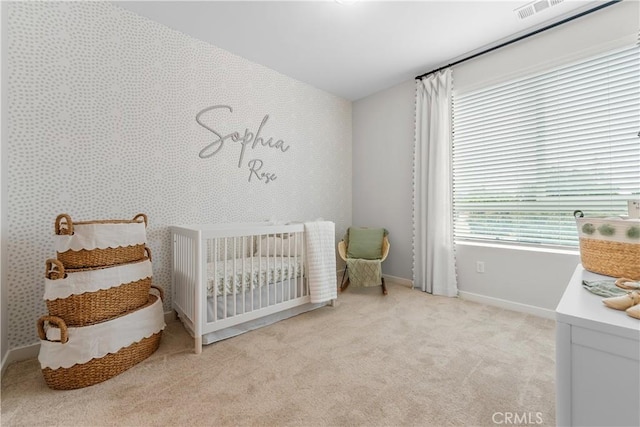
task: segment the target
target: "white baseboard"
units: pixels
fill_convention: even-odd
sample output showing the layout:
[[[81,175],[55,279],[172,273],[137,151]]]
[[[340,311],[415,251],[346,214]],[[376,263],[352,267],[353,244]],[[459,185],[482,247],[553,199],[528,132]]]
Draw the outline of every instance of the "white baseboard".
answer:
[[[387,281],[394,283],[411,288],[413,288],[413,281],[408,279],[398,277],[390,275],[384,274],[383,275],[384,279]]]
[[[5,356],[2,365],[2,375],[4,375],[7,367],[12,363],[16,362],[30,359],[37,358],[39,353],[40,344],[36,343],[31,345],[10,349]]]
[[[0,378],[5,374],[6,369],[11,363],[37,358],[39,353],[40,345],[38,342],[27,346],[11,349],[6,354],[2,361]],[[176,320],[175,311],[164,312],[165,323],[169,323]]]
[[[2,358],[2,360],[0,360],[0,379],[3,376],[7,366],[8,366],[8,361],[9,351],[7,351]]]
[[[535,315],[539,317],[555,320],[555,311],[538,307],[493,297],[463,291],[459,291],[458,296],[462,299],[502,308],[518,312]],[[413,280],[383,274],[386,280],[412,288],[414,287]]]
[[[383,274],[384,279],[389,282],[402,285],[411,288],[413,288],[413,281],[409,279],[399,277],[385,274]],[[336,271],[336,275],[338,279],[338,283],[340,281],[343,276],[345,269],[341,269]]]
[[[174,321],[177,320],[176,312],[172,310],[171,311],[165,312],[164,315],[165,323],[169,323]]]
[[[480,303],[506,309],[513,311],[529,314],[548,319],[555,320],[555,311],[525,304],[515,302],[468,292],[462,291],[458,292],[460,298],[466,300]]]

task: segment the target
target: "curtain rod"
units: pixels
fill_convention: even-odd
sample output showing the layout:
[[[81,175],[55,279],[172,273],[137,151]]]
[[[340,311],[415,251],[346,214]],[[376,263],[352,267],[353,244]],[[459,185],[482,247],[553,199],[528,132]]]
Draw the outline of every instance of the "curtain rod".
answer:
[[[415,77],[416,81],[431,74],[435,73],[444,69],[464,62],[493,51],[511,44],[522,40],[542,32],[589,14],[622,1],[623,0],[613,0],[595,7],[591,9],[569,17],[531,32],[482,51],[441,67]]]

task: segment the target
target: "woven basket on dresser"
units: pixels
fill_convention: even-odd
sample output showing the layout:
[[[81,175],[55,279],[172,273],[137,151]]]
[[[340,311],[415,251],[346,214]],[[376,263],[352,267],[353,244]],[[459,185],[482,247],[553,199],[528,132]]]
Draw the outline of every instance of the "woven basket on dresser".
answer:
[[[636,219],[584,217],[582,211],[575,211],[574,215],[577,223],[580,246],[581,263],[585,269],[596,273],[618,278],[622,277],[634,280],[640,280],[640,220]]]
[[[157,350],[165,324],[161,301],[155,295],[149,295],[147,304],[108,321],[92,326],[77,328],[69,328],[61,318],[53,316],[42,316],[38,321],[37,327],[41,343],[39,358],[43,375],[46,383],[50,388],[64,390],[83,388],[105,381],[125,371],[147,358]],[[95,334],[96,340],[84,339],[81,335],[83,329],[94,328],[101,328],[112,331],[112,335],[117,336],[128,330],[127,324],[134,328],[141,323],[145,323],[134,338],[128,340],[125,345],[113,344],[118,349],[109,349],[99,341],[111,333]],[[76,352],[79,346],[85,354],[94,354],[102,350],[97,357],[88,356],[88,360],[78,359]],[[140,322],[140,316],[145,316],[145,322]],[[57,366],[49,366],[53,362]],[[48,329],[44,330],[47,323]]]
[[[150,250],[146,248],[148,256],[141,260],[113,266],[78,269],[66,269],[60,260],[54,259],[46,260],[46,272],[44,297],[48,309],[49,315],[62,318],[67,326],[75,327],[80,326],[85,326],[101,322],[142,306],[147,303],[152,279],[152,271]]]
[[[57,259],[61,261],[64,267],[73,269],[82,268],[101,267],[130,262],[142,259],[145,255],[147,215],[138,213],[132,220],[105,220],[74,222],[68,214],[61,214],[56,218],[55,227]]]

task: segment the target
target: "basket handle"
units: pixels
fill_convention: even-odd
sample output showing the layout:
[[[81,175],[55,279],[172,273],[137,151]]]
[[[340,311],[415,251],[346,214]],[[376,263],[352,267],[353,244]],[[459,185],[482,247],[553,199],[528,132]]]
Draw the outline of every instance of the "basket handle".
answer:
[[[56,218],[55,225],[55,233],[58,235],[74,235],[74,230],[73,223],[70,216],[67,214],[61,214]],[[61,221],[64,220],[64,223]]]
[[[164,293],[163,289],[159,287],[156,285],[151,285],[151,289],[152,288],[156,289],[159,293],[161,295],[159,295],[161,300],[164,301]]]
[[[574,218],[582,218],[584,217],[584,213],[580,210],[575,210],[573,214]]]
[[[62,279],[66,277],[64,266],[60,260],[56,259],[46,259],[46,266],[45,277],[51,280],[55,280]]]
[[[152,261],[151,251],[149,247],[145,246],[145,249],[144,247],[147,256],[150,262],[151,261]]]
[[[135,221],[136,221],[140,218],[142,218],[144,222],[146,228],[148,224],[148,219],[146,214],[142,213],[141,213],[137,215],[132,219]]]
[[[67,326],[63,319],[59,317],[53,316],[49,316],[45,315],[38,319],[37,326],[38,334],[41,340],[45,340],[49,341],[46,337],[46,333],[44,327],[45,322],[54,323],[60,330],[60,342],[63,344],[68,342],[68,331]]]

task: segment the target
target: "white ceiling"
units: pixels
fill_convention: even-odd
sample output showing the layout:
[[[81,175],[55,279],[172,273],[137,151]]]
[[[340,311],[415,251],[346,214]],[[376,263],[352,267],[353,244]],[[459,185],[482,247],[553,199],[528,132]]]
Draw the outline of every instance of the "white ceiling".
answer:
[[[148,18],[316,87],[350,100],[356,100],[410,79],[473,52],[594,7],[605,1],[567,0],[523,20],[518,18],[514,10],[533,2],[508,0],[496,1],[360,1],[349,5],[330,1],[130,1],[114,3]]]

